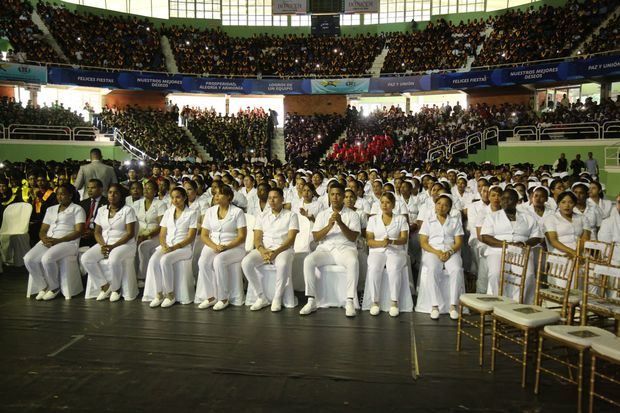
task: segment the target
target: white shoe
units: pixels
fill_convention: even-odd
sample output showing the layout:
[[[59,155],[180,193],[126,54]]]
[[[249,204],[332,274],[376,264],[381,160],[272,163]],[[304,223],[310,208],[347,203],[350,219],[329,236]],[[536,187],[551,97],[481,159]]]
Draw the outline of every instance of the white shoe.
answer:
[[[345,315],[348,317],[352,317],[356,316],[356,311],[353,302],[353,300],[349,299],[348,298],[345,307]]]
[[[112,292],[111,288],[109,287],[107,291],[100,291],[99,295],[97,296],[96,301],[101,301],[105,300],[109,298]]]
[[[115,302],[120,300],[121,296],[117,291],[115,291],[111,293],[110,298],[110,302]]]
[[[265,298],[259,297],[255,302],[250,308],[251,311],[257,311],[262,309],[270,304]]]
[[[162,308],[167,308],[172,306],[176,302],[175,298],[173,298],[171,299],[166,297],[163,301],[161,305]]]
[[[308,315],[316,311],[317,309],[316,303],[314,298],[309,298],[308,301],[300,311],[299,315]]]
[[[55,292],[52,290],[48,290],[45,294],[42,299],[46,301],[53,300],[58,294],[60,290],[58,290]]]
[[[35,300],[42,300],[43,298],[47,292],[47,290],[42,290],[36,295]]]
[[[389,311],[389,315],[392,317],[397,317],[399,314],[399,308],[396,306],[391,306],[390,310]]]
[[[149,303],[150,308],[155,308],[161,305],[163,300],[158,296],[157,296]]]
[[[377,304],[373,303],[370,308],[370,315],[375,316],[377,316],[380,312],[380,308]]]
[[[273,312],[277,312],[281,311],[282,307],[281,301],[277,299],[274,299],[271,304],[271,311]]]
[[[208,299],[204,299],[199,305],[198,308],[201,309],[206,309],[211,307],[215,305],[216,303],[216,301],[215,300],[209,301]]]
[[[430,314],[430,318],[434,320],[440,319],[439,318],[439,316],[440,314],[438,309],[432,309]]]
[[[458,320],[459,316],[458,311],[455,309],[451,309],[449,313],[451,319],[454,320]]]
[[[213,310],[216,311],[220,311],[224,309],[229,306],[229,301],[223,302],[225,301],[219,301],[214,305]]]

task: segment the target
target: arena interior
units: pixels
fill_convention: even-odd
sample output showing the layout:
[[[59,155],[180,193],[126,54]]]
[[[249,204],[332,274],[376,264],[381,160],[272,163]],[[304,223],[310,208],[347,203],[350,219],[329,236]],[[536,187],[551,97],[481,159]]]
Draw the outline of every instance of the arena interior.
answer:
[[[93,412],[221,411],[604,412],[620,412],[620,2],[613,0],[4,0],[0,1],[0,349],[0,410],[4,412]]]

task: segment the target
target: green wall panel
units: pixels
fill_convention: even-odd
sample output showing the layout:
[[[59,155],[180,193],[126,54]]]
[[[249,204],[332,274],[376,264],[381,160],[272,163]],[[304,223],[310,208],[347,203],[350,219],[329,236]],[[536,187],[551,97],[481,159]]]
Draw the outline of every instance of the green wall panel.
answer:
[[[100,148],[105,159],[121,160],[131,159],[131,156],[121,148],[116,146],[93,143],[76,142],[72,143],[57,142],[33,143],[32,141],[22,142],[4,142],[0,141],[0,160],[21,161],[28,159],[38,160],[39,159],[47,161],[52,160],[63,160],[67,159],[82,160],[88,159],[90,149],[96,147]]]

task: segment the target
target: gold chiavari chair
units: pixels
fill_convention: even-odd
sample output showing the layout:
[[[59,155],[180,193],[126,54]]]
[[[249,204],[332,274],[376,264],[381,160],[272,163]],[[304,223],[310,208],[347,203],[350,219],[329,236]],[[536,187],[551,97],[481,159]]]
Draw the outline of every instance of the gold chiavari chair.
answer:
[[[606,301],[613,305],[613,301],[606,299],[605,283],[611,281],[608,274],[616,271],[620,275],[620,267],[612,267],[600,264],[590,265],[589,256],[585,262],[585,273],[580,308],[581,314],[579,326],[567,325],[554,325],[546,326],[539,334],[539,339],[535,386],[534,392],[538,395],[539,389],[541,372],[551,375],[563,381],[577,386],[577,411],[582,412],[582,405],[584,358],[586,353],[593,344],[603,339],[615,338],[614,333],[598,327],[586,325],[588,320],[587,315],[589,311],[588,298],[595,291],[603,290],[602,299],[600,294],[596,293],[596,299]],[[551,369],[551,366],[541,364],[547,360],[559,369]],[[549,348],[543,347],[546,341]],[[565,367],[567,375],[563,373]]]
[[[459,317],[457,331],[457,346],[456,351],[460,351],[462,336],[466,336],[477,342],[479,346],[479,366],[483,365],[485,342],[485,337],[488,333],[491,322],[490,316],[496,304],[514,303],[515,300],[504,295],[512,287],[519,290],[519,303],[523,302],[526,274],[530,253],[530,247],[520,247],[504,243],[502,250],[499,296],[472,293],[462,294],[459,298]],[[465,330],[467,326],[477,330],[478,334]],[[464,316],[463,312],[464,308],[468,309],[470,316]]]
[[[595,388],[596,379],[598,378],[616,386],[620,386],[620,338],[616,337],[603,339],[593,342],[590,350],[591,358],[590,390],[589,393],[589,413],[594,413],[594,399],[597,398],[620,408],[620,400],[613,400],[611,396],[598,393]]]
[[[540,255],[536,280],[536,295],[539,292],[542,280],[555,279],[557,287],[561,289],[564,296],[561,312],[537,305],[515,304],[500,304],[495,307],[492,314],[493,322],[491,362],[491,372],[495,369],[496,354],[498,353],[521,365],[521,385],[525,388],[528,359],[530,348],[530,341],[536,340],[537,334],[544,326],[558,323],[565,316],[568,299],[568,293],[575,267],[575,260],[567,257],[543,251]],[[520,357],[501,347],[502,339],[520,346]]]

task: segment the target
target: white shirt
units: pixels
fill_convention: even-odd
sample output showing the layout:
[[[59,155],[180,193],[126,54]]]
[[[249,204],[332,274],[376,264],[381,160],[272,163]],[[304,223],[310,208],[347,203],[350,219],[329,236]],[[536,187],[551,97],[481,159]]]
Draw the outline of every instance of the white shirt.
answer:
[[[131,207],[134,207],[135,203],[139,202],[140,200],[145,199],[142,197],[135,201],[133,199],[131,195],[130,195],[125,198],[125,205],[127,205]]]
[[[117,211],[114,217],[109,218],[109,206],[107,205],[101,207],[94,222],[102,228],[102,236],[106,244],[113,244],[123,237],[127,233],[126,225],[137,221],[137,217],[133,208],[127,205],[123,206],[120,210]],[[133,238],[126,243],[129,244],[136,243],[135,238]]]
[[[197,229],[198,226],[199,212],[188,207],[184,208],[182,214],[175,220],[174,216],[176,208],[173,206],[167,209],[164,214],[160,224],[162,228],[166,227],[166,243],[168,246],[172,246],[186,239],[190,229]]]
[[[582,234],[585,230],[591,231],[591,227],[586,217],[582,215],[573,214],[572,223],[562,217],[560,211],[556,211],[555,213],[543,219],[543,224],[544,232],[556,232],[559,242],[572,249],[575,249],[578,241]],[[561,251],[557,250],[548,243],[547,242],[549,251],[558,254],[565,254]]]
[[[532,204],[527,203],[522,206],[521,211],[526,212],[532,215],[537,222],[540,228],[542,233],[544,234],[543,221],[546,217],[555,213],[555,211],[550,208],[545,204],[543,215],[542,217],[537,214]]]
[[[408,212],[410,222],[416,222],[419,211],[419,195],[410,195],[408,202],[401,194],[400,200],[406,205]]]
[[[409,211],[406,204],[401,199],[397,199],[394,207],[393,212],[398,215],[409,216]],[[371,208],[370,215],[378,215],[382,214],[380,201],[373,203]]]
[[[270,213],[265,213],[257,217],[254,230],[259,230],[263,232],[263,245],[268,249],[275,249],[280,247],[286,239],[290,230],[294,230],[299,231],[299,224],[297,214],[292,212],[289,210],[282,208],[279,214],[274,214],[273,209]]]
[[[208,230],[210,239],[217,244],[225,244],[230,242],[237,238],[237,230],[246,227],[245,213],[241,209],[231,204],[228,209],[226,216],[222,219],[218,218],[219,205],[208,208],[203,219],[202,228],[203,228]]]
[[[260,208],[260,201],[258,197],[253,197],[248,201],[250,201],[247,206],[247,213],[256,217],[257,218],[261,215],[266,212],[271,211],[271,207],[269,205],[267,201],[263,209]]]
[[[613,263],[618,266],[620,259],[620,214],[615,207],[611,212],[610,216],[602,221],[601,227],[598,234],[598,240],[606,242],[612,242],[615,244],[613,252]]]
[[[598,203],[598,204],[590,198],[587,199],[588,204],[596,205],[600,208],[602,215],[602,219],[608,218],[611,214],[613,210],[614,204],[611,200],[605,199],[600,199]]]
[[[594,230],[594,227],[600,227],[603,219],[603,213],[599,206],[594,203],[590,203],[586,202],[586,207],[584,211],[581,211],[575,206],[573,210],[574,214],[583,215],[585,216]]]
[[[355,208],[359,210],[362,210],[365,214],[370,215],[371,209],[371,204],[364,198],[358,197],[355,204]]]
[[[133,204],[133,207],[135,211],[139,225],[139,233],[144,233],[149,232],[155,229],[159,226],[158,221],[158,217],[163,216],[167,208],[167,206],[164,201],[154,198],[148,210],[146,210],[146,199],[143,198]]]
[[[243,186],[240,190],[241,193],[247,198],[256,194],[257,190],[254,186],[249,192],[245,186]]]
[[[303,203],[300,205],[300,209],[302,208],[306,211],[308,215],[310,215],[316,219],[319,213],[320,212],[324,209],[321,203],[317,200],[313,200],[310,204]]]
[[[348,240],[341,230],[339,225],[336,222],[325,237],[321,241],[316,250],[329,251],[349,248],[356,249],[356,242]],[[361,225],[359,215],[354,211],[344,206],[340,212],[342,221],[350,230],[358,233],[361,232]],[[328,222],[334,211],[332,207],[320,212],[316,217],[312,232],[318,232],[327,226]]]
[[[532,238],[543,238],[542,232],[535,218],[528,213],[516,211],[516,221],[510,221],[507,216],[504,210],[501,210],[490,213],[485,219],[481,231],[481,235],[489,235],[501,241],[514,242],[525,242]],[[486,255],[497,254],[501,254],[502,248],[491,247],[487,245],[486,251]]]
[[[233,190],[234,194],[232,202],[234,203],[234,205],[240,208],[245,209],[247,208],[248,202],[246,198],[241,192],[235,191]]]
[[[53,238],[61,238],[75,231],[75,226],[82,223],[85,223],[86,215],[82,207],[71,202],[64,210],[59,212],[60,205],[56,205],[49,207],[46,211],[43,221],[43,223],[49,225],[47,236]],[[75,239],[77,240],[70,241],[72,244],[79,245],[80,238]]]
[[[396,240],[400,238],[400,232],[409,232],[409,226],[404,216],[400,215],[393,215],[390,224],[386,226],[383,221],[382,214],[371,216],[368,221],[367,232],[373,233],[375,241],[381,241],[388,237],[391,240]],[[370,253],[396,252],[401,252],[406,251],[407,244],[402,245],[388,245],[387,247],[371,248]]]
[[[436,249],[446,251],[450,249],[454,244],[456,236],[461,236],[464,234],[461,219],[448,215],[443,225],[439,221],[435,213],[434,213],[426,219],[425,219],[419,231],[419,234],[427,236],[429,245]]]

